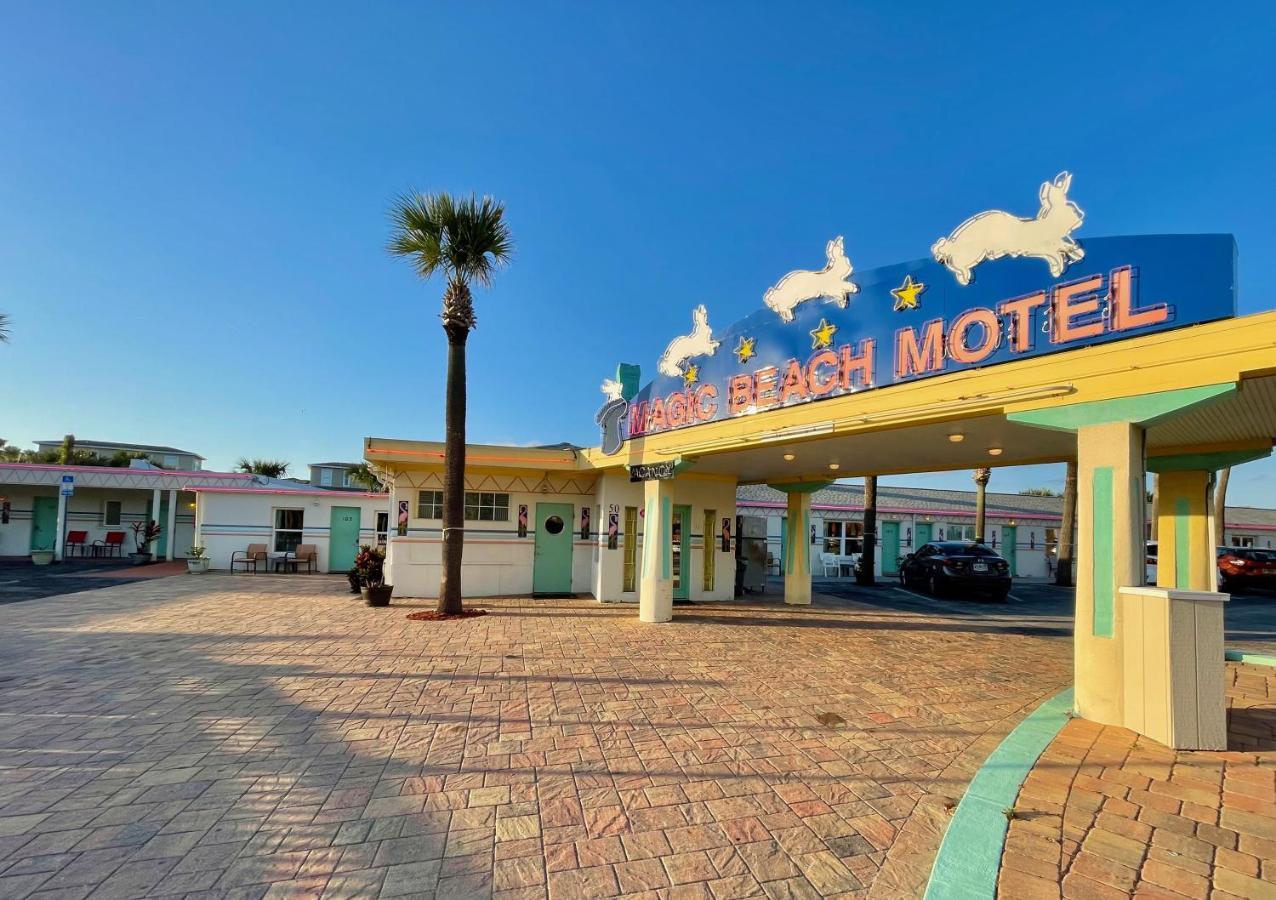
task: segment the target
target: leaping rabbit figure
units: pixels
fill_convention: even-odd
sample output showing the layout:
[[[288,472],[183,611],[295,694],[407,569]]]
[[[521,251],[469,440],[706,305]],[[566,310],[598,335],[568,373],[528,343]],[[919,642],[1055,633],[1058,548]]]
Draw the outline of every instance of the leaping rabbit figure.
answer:
[[[961,285],[968,285],[973,277],[973,269],[982,262],[1007,256],[1039,258],[1047,262],[1052,277],[1059,278],[1070,263],[1082,259],[1085,251],[1069,236],[1083,222],[1084,212],[1066,197],[1072,175],[1066,171],[1041,185],[1039,195],[1041,206],[1036,218],[1026,219],[998,210],[985,211],[966,220],[947,237],[939,239],[931,248],[935,260],[949,268]]]
[[[777,313],[784,322],[791,322],[794,318],[794,309],[801,303],[822,297],[832,300],[842,308],[847,306],[849,295],[858,291],[859,287],[848,280],[854,269],[844,251],[843,237],[838,236],[826,244],[827,264],[820,271],[798,270],[788,273],[764,294],[764,304]]]
[[[702,304],[693,311],[693,329],[690,334],[676,337],[670,343],[658,363],[657,369],[662,375],[676,377],[684,374],[686,361],[695,356],[713,355],[720,343],[713,339],[707,316],[706,307]]]

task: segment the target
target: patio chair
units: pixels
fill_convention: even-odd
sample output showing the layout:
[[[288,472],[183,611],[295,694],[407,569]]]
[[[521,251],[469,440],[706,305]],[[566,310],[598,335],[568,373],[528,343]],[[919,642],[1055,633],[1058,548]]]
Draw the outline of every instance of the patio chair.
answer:
[[[249,544],[246,551],[233,551],[231,559],[231,572],[235,571],[237,565],[243,565],[245,572],[250,570],[255,573],[259,571],[259,564],[264,567],[268,562],[267,544],[261,543],[259,544]]]
[[[297,572],[300,567],[304,565],[308,573],[317,571],[317,549],[316,545],[301,544],[296,547],[290,560],[292,570]]]
[[[780,561],[776,558],[774,554],[768,553],[767,558],[766,567],[768,575],[772,574],[772,570],[774,570],[773,574],[777,575],[781,574],[781,566]]]
[[[73,549],[78,548],[78,554],[82,557],[86,555],[88,531],[69,531],[64,546],[64,555],[68,556],[72,554]]]
[[[94,541],[92,545],[92,555],[110,557],[123,555],[123,548],[126,535],[124,531],[113,531],[107,533],[103,540]]]
[[[840,576],[840,567],[838,558],[834,553],[820,552],[820,559],[823,569],[823,573],[826,577],[830,575],[830,568],[833,576]]]

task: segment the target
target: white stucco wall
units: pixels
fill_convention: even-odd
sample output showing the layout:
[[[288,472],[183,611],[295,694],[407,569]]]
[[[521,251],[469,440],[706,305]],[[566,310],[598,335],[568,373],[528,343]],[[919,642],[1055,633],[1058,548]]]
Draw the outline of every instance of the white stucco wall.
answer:
[[[329,535],[333,507],[359,508],[360,512],[360,544],[375,544],[376,513],[390,510],[386,496],[371,497],[349,492],[235,492],[199,491],[196,528],[214,569],[230,569],[231,555],[236,551],[245,551],[251,543],[266,543],[270,553],[274,554],[274,511],[279,508],[303,510],[303,543],[315,545],[318,553],[318,568],[321,573],[330,571]]]
[[[78,487],[67,503],[67,519],[64,532],[86,531],[88,544],[104,540],[108,532],[126,532],[122,552],[126,554],[136,549],[131,526],[146,519],[153,492],[149,490],[136,490]],[[58,498],[57,488],[0,485],[0,496],[8,500],[10,507],[9,524],[0,523],[0,556],[26,556],[30,553],[32,518],[35,497],[44,497],[56,502]],[[171,535],[175,558],[184,558],[187,550],[193,543],[194,525],[193,494],[179,491],[177,495],[175,535]],[[105,504],[107,500],[119,501],[121,505],[121,521],[119,525],[104,525]],[[167,533],[167,509],[157,518]],[[168,491],[163,493],[163,503],[168,503]]]

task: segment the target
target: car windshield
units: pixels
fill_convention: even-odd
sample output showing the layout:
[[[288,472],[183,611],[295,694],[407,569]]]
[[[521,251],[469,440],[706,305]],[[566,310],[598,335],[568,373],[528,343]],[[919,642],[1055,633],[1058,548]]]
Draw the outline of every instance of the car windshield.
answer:
[[[986,545],[968,541],[957,542],[951,541],[949,542],[940,542],[933,545],[939,554],[947,556],[965,555],[972,556],[997,556],[996,551]]]
[[[1247,558],[1266,563],[1276,561],[1276,551],[1250,549],[1243,552]]]

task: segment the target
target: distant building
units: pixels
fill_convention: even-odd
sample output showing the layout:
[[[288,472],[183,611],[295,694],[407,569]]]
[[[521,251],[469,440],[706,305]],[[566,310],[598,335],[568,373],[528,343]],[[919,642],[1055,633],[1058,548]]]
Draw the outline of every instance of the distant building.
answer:
[[[89,453],[102,458],[110,458],[119,453],[144,453],[154,465],[169,471],[201,471],[204,457],[192,451],[165,446],[99,441],[92,441],[75,438],[75,450]],[[61,448],[64,439],[36,441],[37,450],[42,453],[47,452],[55,452]]]
[[[343,462],[310,463],[309,470],[309,482],[312,487],[330,489],[364,491],[367,487],[352,480],[351,475],[351,470],[359,467],[361,463]]]

